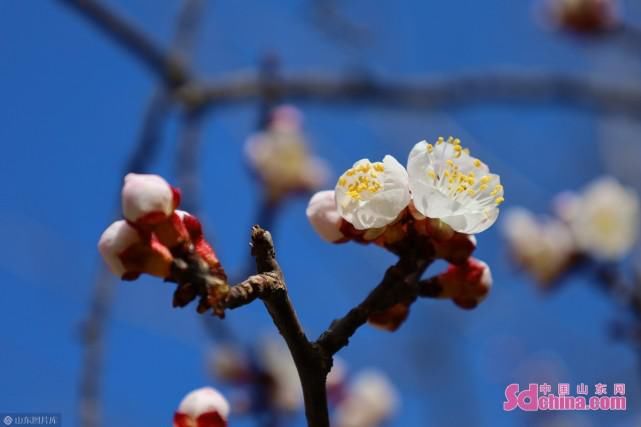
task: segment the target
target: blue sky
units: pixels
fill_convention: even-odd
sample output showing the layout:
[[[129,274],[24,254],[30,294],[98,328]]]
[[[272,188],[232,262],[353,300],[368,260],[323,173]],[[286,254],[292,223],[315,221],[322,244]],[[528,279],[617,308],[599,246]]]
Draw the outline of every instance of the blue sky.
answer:
[[[66,425],[75,425],[77,386],[81,354],[78,338],[79,323],[87,313],[92,284],[100,263],[94,247],[101,232],[113,219],[113,200],[120,185],[122,165],[137,137],[142,113],[157,81],[148,71],[79,16],[54,1],[38,2],[5,1],[0,4],[0,49],[3,101],[0,105],[0,179],[0,231],[6,244],[0,246],[0,321],[0,411],[61,411]],[[534,415],[502,412],[503,391],[508,382],[627,382],[631,410],[620,414],[567,415],[567,421],[579,426],[630,426],[639,421],[639,373],[634,351],[607,338],[607,323],[617,311],[584,281],[574,280],[552,297],[544,297],[509,265],[497,226],[479,236],[478,256],[490,263],[496,280],[491,297],[475,311],[463,312],[449,302],[419,301],[409,321],[396,335],[363,328],[342,355],[353,370],[376,366],[389,374],[399,389],[403,407],[391,426],[495,426],[550,425],[553,420]],[[354,47],[327,36],[311,21],[309,1],[242,0],[210,2],[196,56],[196,71],[203,76],[254,68],[264,52],[277,52],[286,71],[325,70],[334,74],[361,68],[388,79],[501,69],[574,72],[615,80],[638,80],[639,63],[615,42],[587,43],[542,30],[532,17],[532,3],[506,0],[466,1],[344,1],[346,16],[370,29],[373,36],[368,46]],[[388,153],[403,160],[416,140],[456,134],[503,177],[508,205],[521,205],[544,213],[553,194],[567,188],[576,188],[604,172],[601,116],[560,106],[494,104],[426,112],[363,106],[303,106],[305,127],[316,152],[330,161],[335,176],[360,157],[379,158]],[[167,426],[173,410],[185,392],[209,382],[203,366],[203,354],[210,344],[193,309],[171,310],[172,286],[148,279],[118,285],[113,315],[109,322],[104,387],[106,426]],[[305,200],[290,201],[276,225],[276,242],[297,310],[310,335],[316,336],[336,317],[360,301],[394,259],[378,248],[350,245],[332,246],[319,241],[304,217]],[[245,104],[214,111],[208,117],[200,159],[202,212],[207,231],[227,269],[237,269],[245,259],[257,188],[243,165],[242,144],[256,122],[256,106]],[[159,42],[168,43],[179,1],[122,0],[106,2],[139,24]],[[261,305],[230,313],[226,321],[247,342],[274,330]],[[161,153],[150,170],[173,180],[178,125],[172,116],[164,134]],[[626,21],[641,22],[641,5],[627,4]],[[244,419],[235,419],[232,426],[252,425]]]

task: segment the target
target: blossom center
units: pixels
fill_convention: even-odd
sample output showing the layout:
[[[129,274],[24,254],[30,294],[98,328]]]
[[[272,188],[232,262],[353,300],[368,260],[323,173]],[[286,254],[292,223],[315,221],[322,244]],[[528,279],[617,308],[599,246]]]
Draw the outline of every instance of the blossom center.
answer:
[[[434,186],[451,199],[455,200],[467,197],[474,198],[481,197],[485,200],[492,199],[497,206],[504,202],[504,197],[499,194],[503,189],[502,184],[496,184],[490,188],[491,177],[487,174],[487,170],[479,159],[471,158],[469,149],[462,147],[460,139],[449,137],[446,141],[443,137],[439,137],[435,145],[427,144],[426,149],[432,161],[427,168],[426,175],[431,179]]]
[[[371,195],[376,193],[383,189],[384,185],[379,176],[385,171],[383,163],[379,162],[371,163],[367,161],[357,165],[349,169],[339,178],[338,185],[346,190],[347,195],[354,200],[359,200],[366,199]]]

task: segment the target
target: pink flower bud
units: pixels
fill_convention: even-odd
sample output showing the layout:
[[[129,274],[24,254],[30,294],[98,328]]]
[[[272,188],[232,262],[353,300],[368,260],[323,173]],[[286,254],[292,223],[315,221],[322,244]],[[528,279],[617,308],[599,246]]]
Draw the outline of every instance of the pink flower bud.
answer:
[[[101,254],[112,272],[117,276],[124,279],[132,280],[144,273],[164,278],[169,276],[171,265],[173,258],[169,250],[152,236],[144,237],[124,220],[114,222],[104,231],[99,241],[98,247]]]
[[[391,332],[396,331],[405,321],[409,315],[410,307],[407,303],[398,303],[384,311],[373,313],[368,319],[368,323],[376,328]]]
[[[122,192],[122,202],[123,214],[126,220],[139,225],[153,225],[166,220],[174,210],[180,201],[180,195],[178,191],[170,186],[163,178],[157,175],[137,174],[131,173],[125,176]]]
[[[319,236],[324,240],[335,243],[339,242],[345,238],[344,234],[340,231],[343,220],[336,209],[335,194],[332,190],[318,192],[313,195],[309,202],[308,206],[306,210],[306,214],[310,223]]]
[[[269,128],[281,131],[297,131],[302,128],[303,116],[301,112],[296,107],[288,105],[284,105],[274,109],[271,114],[271,119],[269,124]]]
[[[549,6],[554,19],[558,25],[568,30],[584,34],[597,33],[615,28],[620,22],[620,16],[618,0],[548,0]]]
[[[492,286],[492,278],[490,270],[487,264],[479,260],[469,257],[466,263],[459,265],[450,265],[446,272],[442,273],[439,277],[439,282],[443,287],[443,292],[442,296],[452,298],[454,303],[465,309],[475,308],[480,302],[484,300]]]
[[[436,252],[436,256],[445,260],[452,264],[464,264],[476,249],[477,243],[475,236],[459,233],[455,233],[450,239],[443,241],[434,240],[434,245]]]
[[[180,404],[174,416],[173,427],[226,427],[230,409],[229,404],[225,397],[216,390],[210,387],[204,387],[188,393]]]

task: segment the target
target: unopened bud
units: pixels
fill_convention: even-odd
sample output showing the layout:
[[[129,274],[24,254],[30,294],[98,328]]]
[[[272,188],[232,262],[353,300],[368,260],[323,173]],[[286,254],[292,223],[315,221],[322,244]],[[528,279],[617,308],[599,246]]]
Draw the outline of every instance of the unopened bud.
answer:
[[[316,192],[311,198],[306,209],[306,214],[309,221],[315,231],[322,239],[333,243],[337,243],[343,241],[345,237],[341,230],[341,225],[343,221],[336,208],[335,195],[333,190]]]
[[[174,427],[226,427],[230,409],[229,404],[225,397],[218,391],[210,387],[205,387],[193,391],[186,395],[175,414],[173,423]]]
[[[115,222],[104,231],[99,241],[98,247],[101,254],[112,272],[120,278],[131,280],[144,273],[164,278],[169,276],[173,257],[167,248],[150,235],[143,238],[136,229],[123,220]]]
[[[125,176],[122,192],[122,207],[124,217],[130,222],[139,225],[153,225],[165,221],[171,214],[179,203],[180,199],[180,195],[178,191],[174,189],[161,177],[157,175],[139,174],[131,173]]]

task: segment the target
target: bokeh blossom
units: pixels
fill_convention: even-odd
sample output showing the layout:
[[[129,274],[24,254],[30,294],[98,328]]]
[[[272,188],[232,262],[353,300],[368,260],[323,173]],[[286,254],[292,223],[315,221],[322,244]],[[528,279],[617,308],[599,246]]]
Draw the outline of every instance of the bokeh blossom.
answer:
[[[398,397],[394,388],[383,374],[373,370],[361,372],[354,378],[346,392],[345,398],[338,404],[335,417],[337,427],[379,427],[392,416],[398,405]]]
[[[301,408],[303,404],[303,398],[302,389],[297,371],[292,357],[287,347],[280,341],[273,339],[265,339],[259,351],[259,357],[263,367],[273,380],[273,387],[270,394],[272,405],[280,411],[284,413],[292,412]]]
[[[565,202],[563,209],[563,215],[567,221],[580,250],[598,259],[605,260],[615,260],[626,255],[636,243],[639,234],[640,206],[639,198],[635,191],[624,187],[612,177],[601,177],[590,184],[580,193]]]
[[[408,186],[408,176],[406,170],[394,157],[387,155],[382,162],[371,162],[367,159],[359,160],[339,178],[335,188],[336,203],[339,214],[358,230],[380,228],[389,224],[395,220],[401,211],[405,209],[409,203],[410,197]]]
[[[174,415],[173,427],[226,427],[230,409],[229,403],[223,395],[215,389],[210,387],[204,387],[191,392],[184,397]]]
[[[502,224],[502,230],[511,252],[514,261],[542,285],[549,286],[564,273],[571,263],[576,253],[576,245],[569,227],[562,221],[552,218],[539,219],[523,208],[512,208],[506,214]]]
[[[276,202],[291,193],[315,191],[325,185],[329,174],[329,169],[324,161],[310,152],[309,146],[302,129],[302,115],[297,109],[291,106],[280,106],[273,110],[266,128],[247,139],[245,146],[245,153],[251,167],[263,184],[269,201]]]
[[[430,144],[425,141],[418,142],[411,151],[408,160],[409,185],[412,195],[413,204],[420,213],[432,219],[439,219],[449,225],[455,231],[467,234],[479,233],[490,227],[497,219],[499,212],[498,206],[504,201],[503,188],[498,175],[490,173],[489,168],[482,161],[471,156],[468,150],[462,147],[460,140],[455,138],[439,138],[435,144]]]

